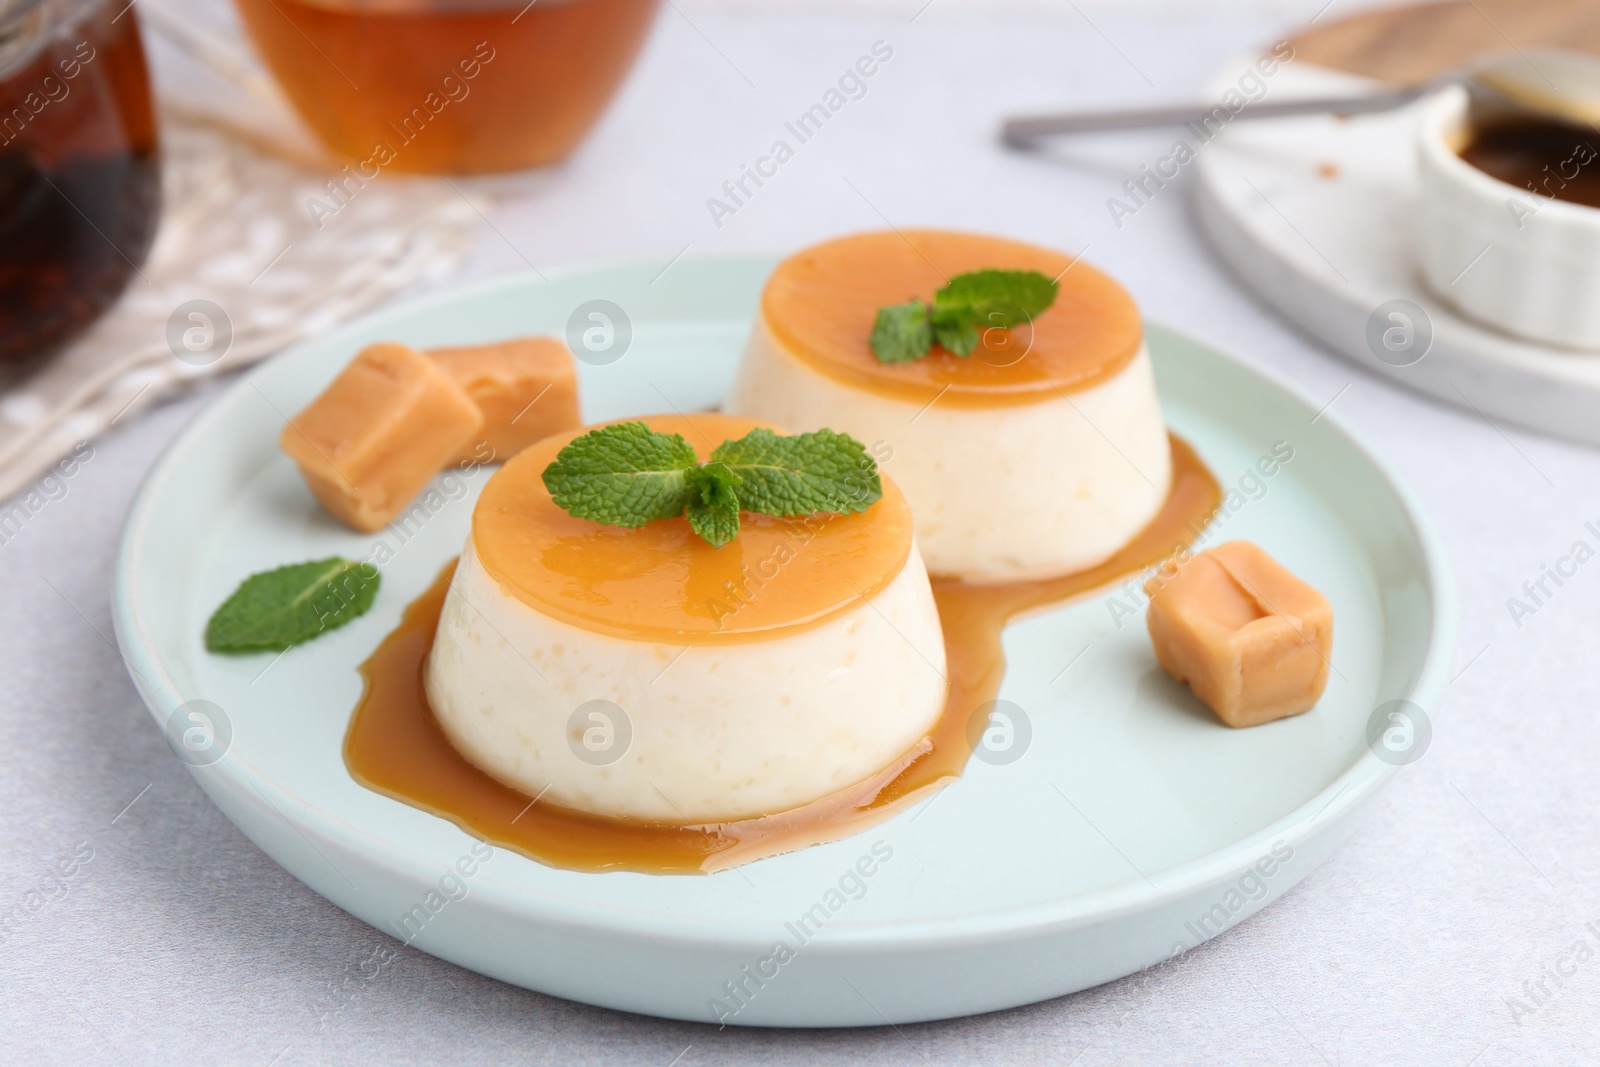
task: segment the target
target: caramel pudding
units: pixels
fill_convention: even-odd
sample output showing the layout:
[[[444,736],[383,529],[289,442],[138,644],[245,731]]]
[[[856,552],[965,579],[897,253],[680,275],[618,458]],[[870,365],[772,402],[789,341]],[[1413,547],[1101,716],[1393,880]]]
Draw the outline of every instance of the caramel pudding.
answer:
[[[925,738],[880,772],[800,808],[754,818],[687,824],[609,818],[563,807],[497,780],[467,760],[446,736],[426,694],[423,679],[455,565],[406,609],[402,622],[360,667],[365,685],[345,738],[344,757],[352,776],[364,786],[455,823],[470,834],[552,866],[571,870],[706,873],[855,834],[912,805],[961,774],[973,747],[973,723],[996,696],[1006,670],[1001,631],[1010,620],[1091,592],[1182,552],[1203,529],[1222,501],[1221,488],[1192,449],[1175,437],[1171,440],[1172,490],[1154,521],[1107,561],[1090,570],[1043,580],[993,584],[938,578],[932,583],[947,655],[945,708]],[[798,531],[790,544],[804,552],[806,531]],[[672,671],[690,663],[695,648]]]
[[[579,430],[544,439],[511,459],[486,485],[474,510],[471,533],[445,599],[425,677],[427,699],[445,734],[466,759],[505,785],[563,808],[611,818],[677,824],[756,817],[799,807],[881,772],[924,740],[945,706],[945,655],[938,615],[904,495],[885,477],[882,498],[860,513],[791,519],[747,513],[736,539],[718,549],[697,537],[682,517],[624,529],[577,518],[555,505],[541,475]],[[642,419],[657,432],[681,434],[704,458],[717,444],[767,424],[743,417],[705,414]]]
[[[980,581],[1015,580],[1081,571],[1104,562],[1149,524],[1168,498],[1172,475],[1170,452],[1136,304],[1116,282],[1088,265],[1049,249],[992,237],[942,231],[860,233],[812,247],[782,262],[766,284],[759,315],[725,409],[804,432],[827,426],[869,444],[903,491],[916,517],[917,539],[930,572]],[[988,269],[1040,272],[1060,285],[1054,304],[1031,321],[1011,329],[989,329],[967,358],[938,348],[914,362],[880,363],[869,344],[878,308],[926,297],[957,274]]]

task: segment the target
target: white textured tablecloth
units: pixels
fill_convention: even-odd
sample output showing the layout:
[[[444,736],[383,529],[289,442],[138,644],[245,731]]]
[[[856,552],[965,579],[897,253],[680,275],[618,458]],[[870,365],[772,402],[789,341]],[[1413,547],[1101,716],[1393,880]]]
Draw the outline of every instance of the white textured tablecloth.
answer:
[[[467,270],[475,276],[617,255],[790,248],[847,229],[930,223],[996,231],[1080,251],[1127,283],[1151,317],[1196,333],[1295,378],[1366,435],[1413,483],[1444,537],[1462,594],[1459,672],[1425,758],[1401,773],[1342,851],[1265,913],[1185,957],[1183,965],[1044,1004],[965,1021],[851,1032],[751,1032],[631,1017],[510,988],[396,944],[308,891],[249,843],[212,806],[164,744],[111,646],[107,594],[121,514],[153,457],[218,388],[163,407],[92,443],[92,455],[0,550],[0,908],[0,1061],[110,1064],[517,1063],[674,1064],[814,1063],[1551,1064],[1600,1063],[1600,657],[1600,566],[1583,569],[1519,627],[1505,603],[1600,520],[1600,452],[1508,430],[1395,390],[1316,349],[1241,293],[1198,242],[1181,189],[1169,189],[1117,230],[1104,201],[1171,140],[1161,133],[1085,143],[1054,159],[1008,155],[994,144],[996,117],[1011,110],[1193,93],[1221,61],[1275,34],[1260,12],[1231,21],[1090,7],[1032,21],[984,21],[937,5],[927,12],[781,14],[667,6],[637,73],[599,131],[567,166],[513,181]],[[718,229],[705,204],[879,39],[895,52],[854,101]],[[379,949],[399,955],[380,970],[369,962]]]

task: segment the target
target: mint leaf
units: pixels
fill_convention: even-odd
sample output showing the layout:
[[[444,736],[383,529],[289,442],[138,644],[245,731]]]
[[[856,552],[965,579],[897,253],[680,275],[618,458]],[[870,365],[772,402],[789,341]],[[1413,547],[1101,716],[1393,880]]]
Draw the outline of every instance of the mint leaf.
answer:
[[[935,342],[959,357],[969,356],[981,339],[980,327],[1009,329],[1030,320],[1053,305],[1060,286],[1039,272],[988,269],[957,275],[934,294],[932,307],[919,300],[878,309],[869,345],[881,363],[909,362],[926,356]]]
[[[373,565],[334,557],[260,572],[246,579],[210,618],[204,635],[207,649],[214,652],[280,651],[304,642],[361,616],[372,606],[379,584],[379,574]]]
[[[962,306],[948,307],[935,306],[931,316],[931,323],[934,341],[947,350],[960,357],[967,357],[979,342],[981,336],[977,326],[979,320],[971,308]]]
[[[907,303],[879,308],[869,343],[877,359],[883,363],[895,363],[912,361],[926,355],[932,342],[927,305],[918,299]]]
[[[696,453],[681,435],[656,433],[641,422],[626,422],[598,428],[569,442],[543,473],[543,481],[555,503],[570,514],[609,525],[630,528],[682,514],[689,498],[684,472],[697,464]]]
[[[720,548],[736,536],[739,529],[740,500],[737,491],[742,482],[741,476],[723,462],[713,461],[685,472],[688,491],[687,517],[693,531],[715,547]]]
[[[741,509],[781,516],[797,516],[823,512],[850,513],[862,511],[882,497],[882,486],[876,463],[859,441],[828,429],[787,437],[760,428],[737,440],[724,441],[702,465],[681,435],[654,433],[642,422],[629,422],[599,428],[569,442],[542,474],[554,502],[572,515],[609,525],[631,527],[685,514],[695,534],[719,549],[738,536]]]
[[[935,312],[942,308],[967,308],[975,321],[1008,329],[1030,320],[1054,304],[1059,284],[1036,271],[1009,271],[989,269],[958,275],[934,295]]]
[[[862,511],[882,497],[882,485],[876,464],[859,440],[827,429],[793,436],[780,436],[767,429],[755,429],[741,439],[723,442],[712,454],[712,460],[727,464],[743,480],[738,492],[739,505],[746,510],[781,516],[797,516],[821,512],[850,513]]]

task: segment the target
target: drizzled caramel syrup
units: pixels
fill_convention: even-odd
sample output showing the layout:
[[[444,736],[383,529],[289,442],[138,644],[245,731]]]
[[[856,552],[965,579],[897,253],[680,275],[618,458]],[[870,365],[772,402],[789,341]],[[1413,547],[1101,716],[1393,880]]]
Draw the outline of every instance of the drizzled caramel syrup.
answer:
[[[408,607],[400,624],[361,667],[366,687],[349,726],[343,754],[353,778],[367,787],[456,823],[471,834],[554,867],[586,871],[625,870],[652,873],[705,873],[856,834],[920,800],[961,774],[970,753],[969,722],[976,710],[994,699],[1006,670],[1000,636],[1008,620],[1075,598],[1160,562],[1198,537],[1220,500],[1220,486],[1188,444],[1172,436],[1173,484],[1164,508],[1138,536],[1106,562],[1085,571],[1049,579],[983,584],[937,578],[932,582],[946,644],[949,689],[945,710],[928,738],[871,779],[797,809],[765,817],[711,825],[671,826],[600,818],[536,800],[493,779],[469,763],[448,742],[427,703],[421,678],[455,563],[446,567],[430,589]]]

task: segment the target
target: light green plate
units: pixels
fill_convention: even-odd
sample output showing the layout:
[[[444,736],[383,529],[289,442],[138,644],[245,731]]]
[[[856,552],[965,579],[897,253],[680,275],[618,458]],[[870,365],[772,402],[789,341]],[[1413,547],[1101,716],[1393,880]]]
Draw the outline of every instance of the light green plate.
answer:
[[[1307,715],[1240,732],[1225,728],[1155,665],[1138,606],[1112,589],[1010,627],[1004,641],[1010,669],[999,696],[1019,707],[1032,735],[1013,759],[974,760],[962,779],[926,803],[858,836],[705,877],[556,871],[502,849],[466,877],[446,875],[477,842],[452,824],[360,787],[345,772],[340,743],[362,685],[355,669],[462,545],[481,478],[439,486],[447,504],[417,530],[360,536],[321,511],[275,443],[286,414],[300,410],[365,342],[397,338],[422,348],[541,333],[563,335],[580,305],[603,298],[625,310],[632,336],[621,359],[579,368],[587,420],[714,405],[728,385],[771,259],[730,258],[573,269],[549,280],[506,278],[382,312],[288,351],[246,376],[178,439],[151,472],[126,520],[115,585],[115,627],[143,698],[205,790],[230,819],[288,870],[338,905],[392,935],[409,912],[416,947],[507,982],[594,1004],[692,1020],[792,1026],[872,1025],[980,1013],[1072,992],[1157,963],[1252,914],[1301,879],[1351,831],[1354,817],[1399,766],[1424,751],[1452,652],[1455,606],[1443,554],[1409,492],[1330,414],[1262,371],[1163,328],[1148,328],[1165,417],[1234,492],[1216,539],[1252,539],[1329,596],[1337,618],[1330,684],[1320,705]],[[207,616],[248,573],[332,554],[368,557],[382,541],[391,555],[375,609],[354,623],[283,655],[209,656],[200,641]],[[1294,456],[1265,479],[1256,464],[1276,449]]]

